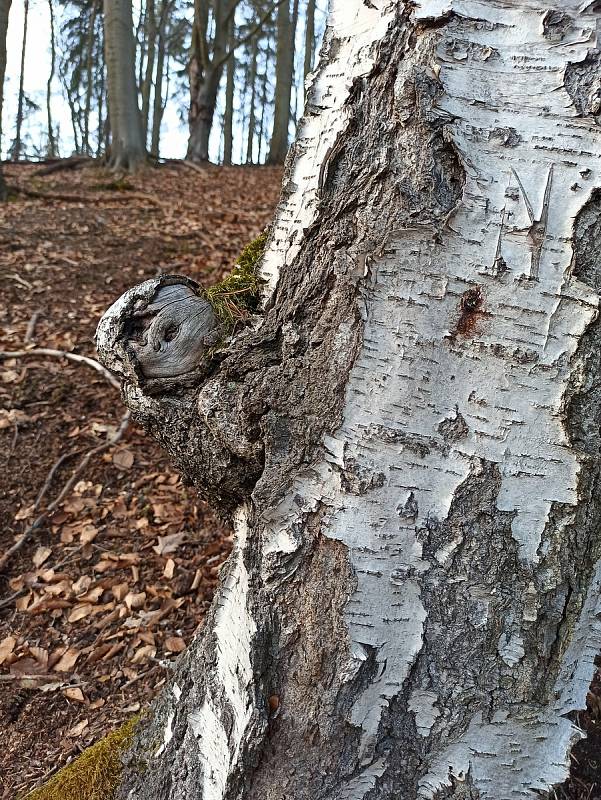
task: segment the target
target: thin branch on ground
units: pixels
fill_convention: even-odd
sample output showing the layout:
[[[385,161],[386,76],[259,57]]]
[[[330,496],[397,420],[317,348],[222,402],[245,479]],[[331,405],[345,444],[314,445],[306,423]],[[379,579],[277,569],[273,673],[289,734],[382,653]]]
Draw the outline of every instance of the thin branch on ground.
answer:
[[[40,309],[33,312],[33,313],[29,321],[24,339],[25,343],[29,343],[33,341],[36,326],[41,313]]]
[[[89,357],[61,350],[46,348],[34,348],[29,350],[11,351],[0,351],[0,360],[33,356],[62,357],[77,363],[84,364],[92,368],[101,374],[116,389],[120,390],[120,383],[110,372],[97,361]]]
[[[163,203],[156,198],[141,192],[128,191],[112,195],[100,194],[94,194],[84,195],[64,193],[46,192],[42,192],[34,189],[30,189],[22,186],[13,185],[9,188],[19,194],[38,199],[42,199],[53,202],[58,201],[69,203],[108,203],[115,202],[126,203],[133,199],[141,200],[155,206],[165,213],[165,207]]]
[[[15,543],[0,558],[0,572],[4,569],[10,558],[24,546],[31,536],[47,519],[50,514],[55,510],[75,484],[89,463],[92,457],[101,453],[119,442],[127,429],[131,413],[127,411],[123,416],[116,432],[104,442],[88,451],[83,457],[57,496],[24,532]],[[47,491],[54,475],[62,463],[80,450],[74,453],[64,454],[53,465],[39,494],[34,505],[36,511]]]

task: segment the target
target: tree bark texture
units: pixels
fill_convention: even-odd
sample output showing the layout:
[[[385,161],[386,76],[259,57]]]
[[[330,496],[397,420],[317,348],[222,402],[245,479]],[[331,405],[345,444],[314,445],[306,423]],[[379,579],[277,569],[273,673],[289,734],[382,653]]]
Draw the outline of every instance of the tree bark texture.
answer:
[[[204,632],[185,653],[129,756],[120,796],[132,800],[449,800],[514,800],[543,796],[567,774],[570,748],[580,734],[573,720],[584,702],[601,644],[600,437],[601,149],[599,145],[599,5],[572,0],[425,0],[415,3],[333,0],[318,68],[313,75],[261,271],[266,281],[262,315],[220,350],[210,343],[223,335],[194,284],[186,279],[160,278],[131,290],[108,311],[98,329],[99,353],[122,376],[125,401],[211,503],[234,514],[237,540]]]
[[[109,163],[113,169],[134,170],[142,164],[146,156],[141,117],[138,102],[135,69],[135,48],[133,32],[132,7],[131,0],[104,0],[104,25],[105,55],[107,70],[107,90],[108,106],[111,134],[111,150]]]

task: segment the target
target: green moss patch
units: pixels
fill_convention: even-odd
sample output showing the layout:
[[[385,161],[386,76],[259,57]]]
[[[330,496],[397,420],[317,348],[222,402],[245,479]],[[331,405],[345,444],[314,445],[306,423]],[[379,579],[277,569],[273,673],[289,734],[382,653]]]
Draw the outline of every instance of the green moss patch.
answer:
[[[228,328],[232,329],[237,321],[245,319],[258,308],[260,287],[263,282],[257,275],[257,265],[264,253],[268,234],[266,231],[246,246],[236,261],[232,272],[220,282],[204,290],[206,296],[217,316]]]
[[[140,718],[138,715],[84,751],[81,755],[51,778],[42,786],[25,795],[21,800],[112,800],[119,785],[122,769],[121,755],[132,743],[135,730]]]

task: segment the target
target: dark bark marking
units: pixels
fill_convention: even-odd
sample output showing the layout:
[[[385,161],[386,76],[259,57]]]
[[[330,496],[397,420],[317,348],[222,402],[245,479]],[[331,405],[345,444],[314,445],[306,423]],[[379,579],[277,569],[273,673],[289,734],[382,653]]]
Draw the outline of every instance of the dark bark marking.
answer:
[[[565,72],[564,85],[574,104],[579,116],[592,118],[593,122],[598,124],[601,110],[601,52],[597,49],[590,51],[583,61],[568,65]]]
[[[483,317],[488,315],[483,311],[483,306],[485,298],[482,288],[479,286],[474,286],[463,293],[459,305],[459,318],[451,335],[451,338],[455,338],[458,334],[466,337],[474,334],[477,330],[478,323]]]

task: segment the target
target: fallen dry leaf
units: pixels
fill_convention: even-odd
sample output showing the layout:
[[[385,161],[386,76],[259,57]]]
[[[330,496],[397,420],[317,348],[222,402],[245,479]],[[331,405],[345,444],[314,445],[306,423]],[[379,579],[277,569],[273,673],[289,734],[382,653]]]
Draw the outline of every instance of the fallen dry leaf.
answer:
[[[146,592],[134,593],[135,592],[130,592],[125,596],[124,601],[129,610],[141,608],[144,606],[146,599]]]
[[[133,452],[127,449],[119,449],[112,455],[112,461],[114,465],[123,470],[129,470],[133,466],[134,460],[134,456]]]
[[[15,514],[14,520],[19,521],[24,520],[29,518],[33,515],[35,506],[32,503],[32,505],[22,508]]]
[[[163,575],[166,579],[171,580],[173,577],[175,569],[175,564],[174,560],[170,558],[167,561],[164,568]]]
[[[36,550],[32,559],[33,563],[36,567],[40,567],[48,558],[52,553],[51,548],[39,546]]]
[[[66,652],[61,657],[57,664],[53,667],[55,671],[64,672],[70,672],[74,666],[80,655],[80,652],[74,648],[68,648]]]
[[[0,664],[4,663],[6,660],[12,653],[16,644],[17,639],[13,636],[9,635],[3,639],[0,643]]]
[[[73,727],[68,731],[66,735],[71,738],[75,738],[80,736],[87,727],[88,727],[89,723],[88,719],[85,719]]]
[[[180,637],[168,637],[165,641],[164,645],[166,650],[170,652],[175,653],[183,652],[186,648],[186,644],[184,640]]]
[[[71,612],[68,617],[68,622],[71,623],[76,622],[90,615],[94,610],[93,604],[88,603],[82,603],[75,606]]]
[[[76,702],[85,703],[85,699],[82,690],[78,687],[68,687],[63,690],[62,693],[65,697]]]
[[[142,663],[151,659],[156,655],[156,648],[151,645],[144,645],[137,650],[131,660],[131,663]]]
[[[157,555],[161,555],[173,552],[175,552],[180,545],[184,541],[186,534],[184,533],[177,533],[164,536],[158,536],[158,544],[152,548]]]

